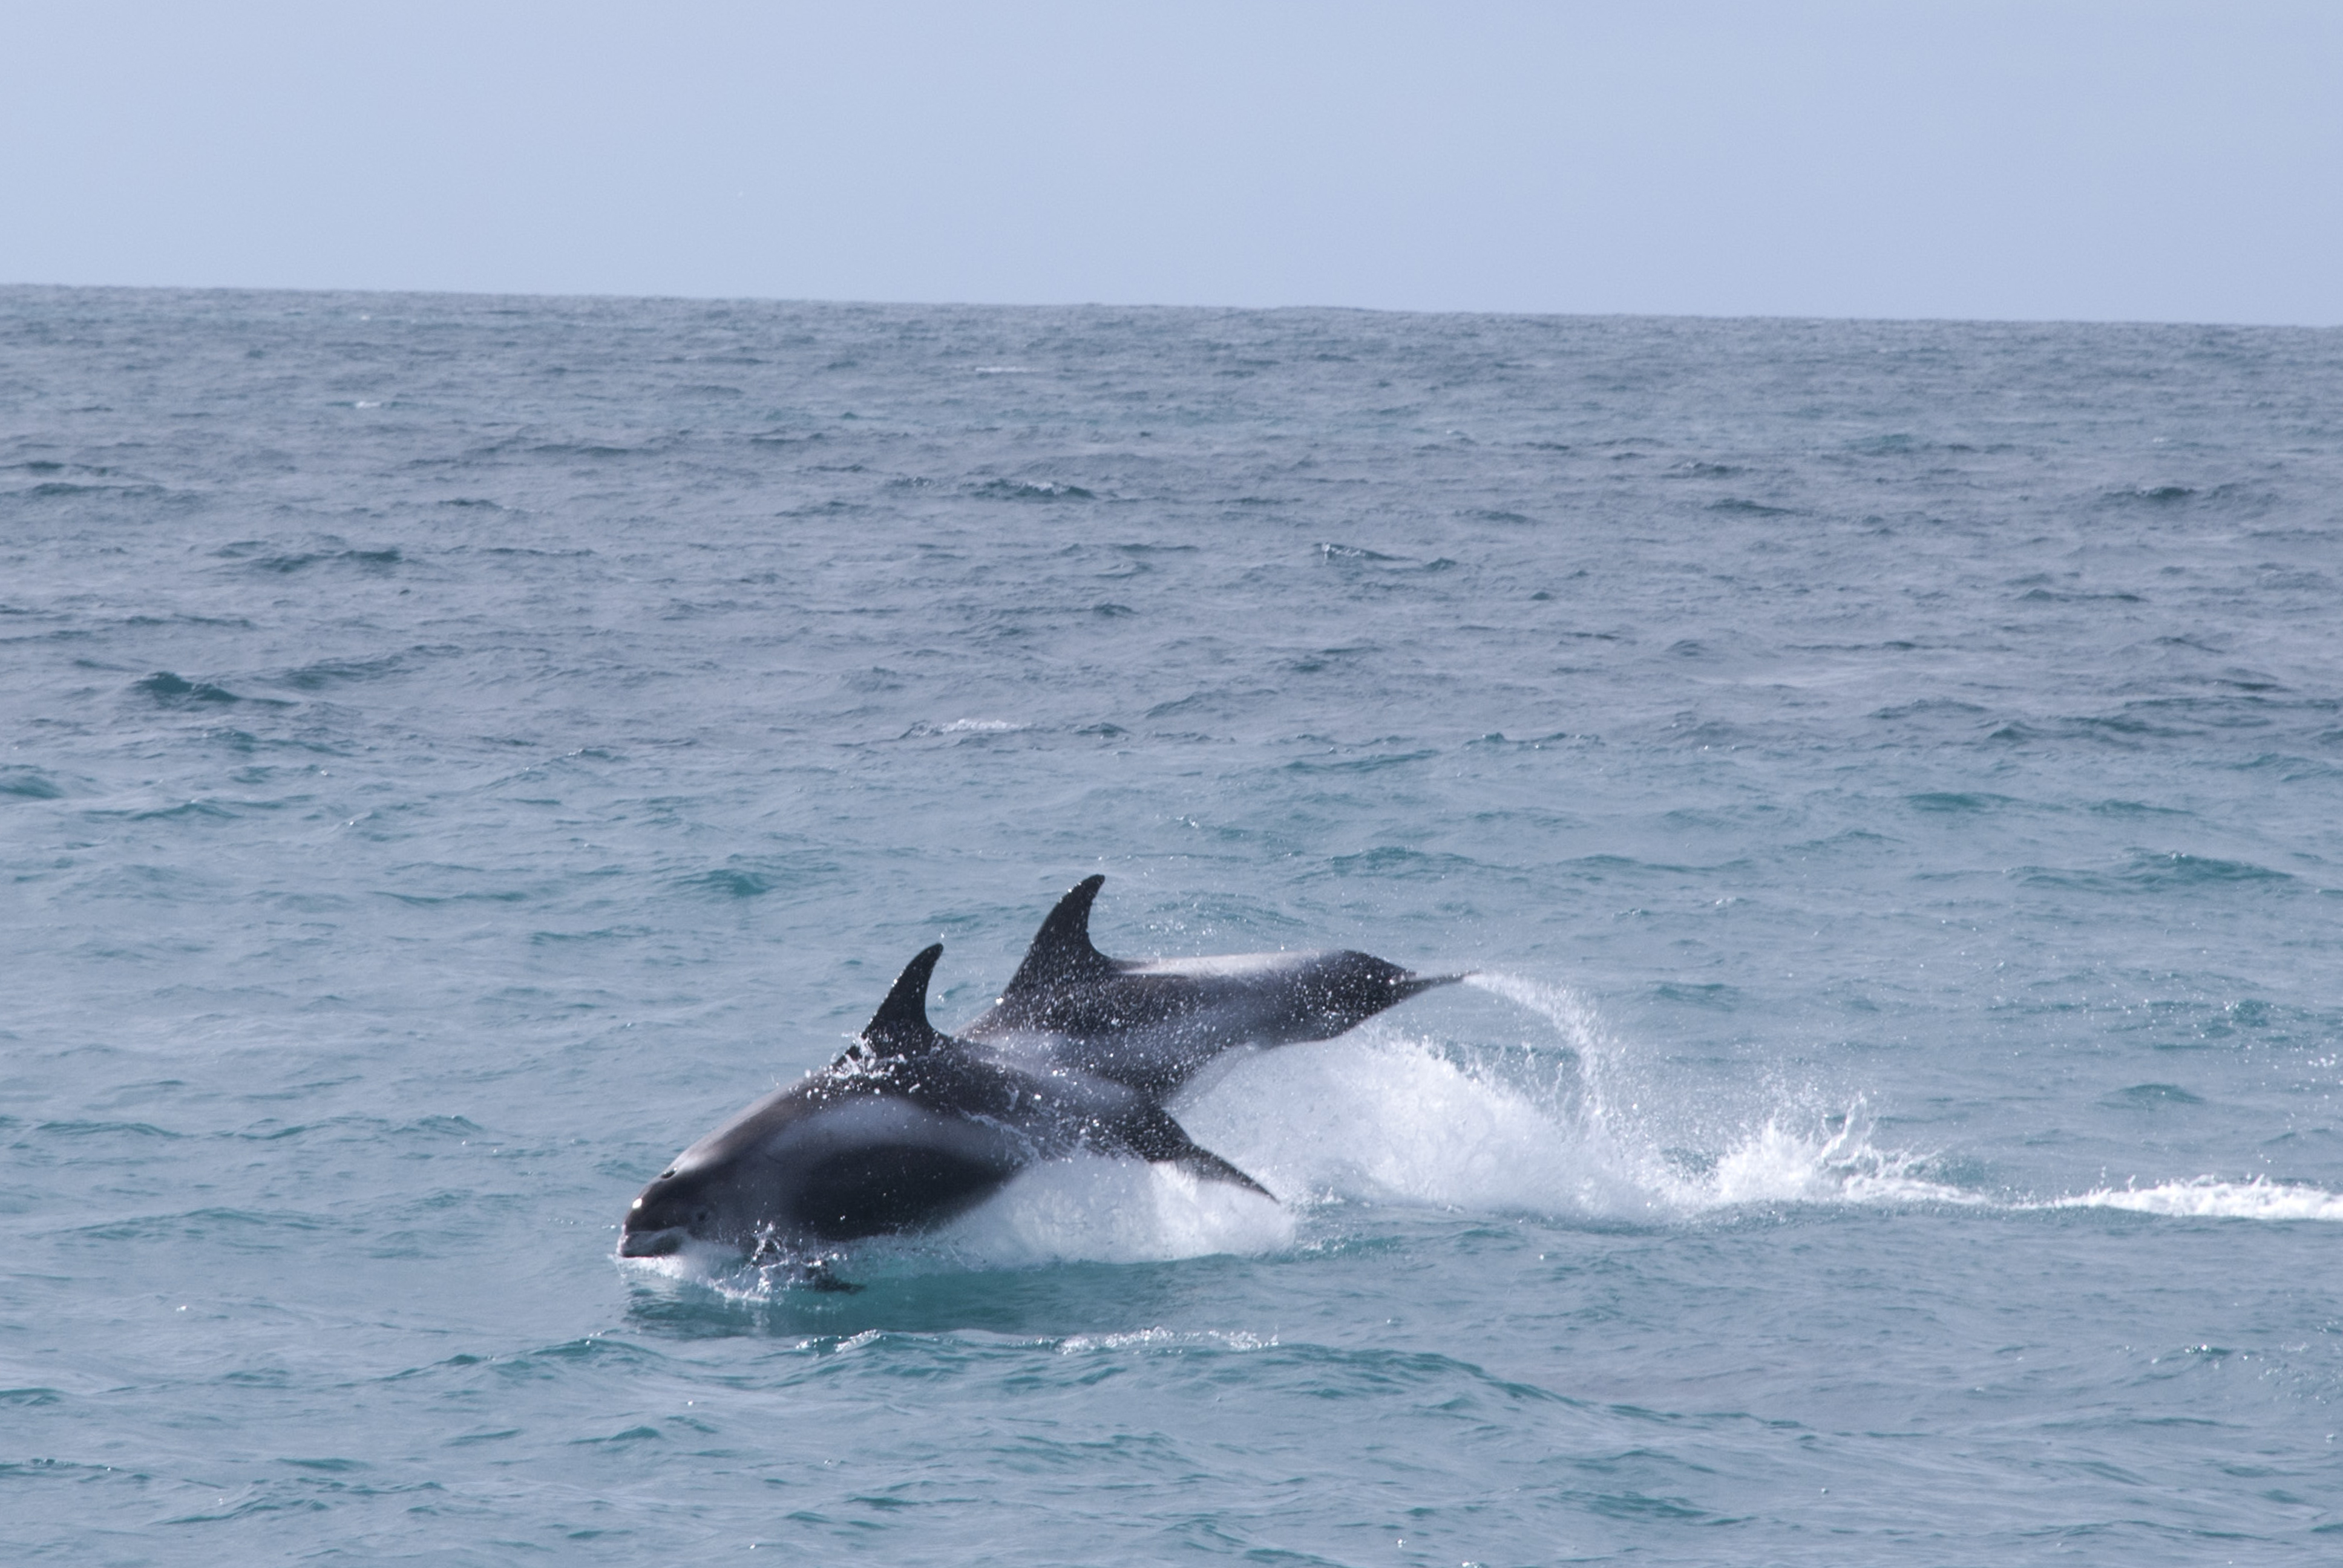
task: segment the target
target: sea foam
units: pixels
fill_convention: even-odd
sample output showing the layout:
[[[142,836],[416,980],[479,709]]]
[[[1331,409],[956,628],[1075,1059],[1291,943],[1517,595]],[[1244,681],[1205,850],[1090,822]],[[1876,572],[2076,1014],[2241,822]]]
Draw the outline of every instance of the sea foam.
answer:
[[[2056,1200],[2044,1206],[2063,1209],[2112,1209],[2167,1217],[2288,1221],[2343,1221],[2343,1195],[2309,1185],[2275,1182],[2258,1178],[2244,1181],[2225,1181],[2210,1175],[2147,1186],[2095,1190],[2082,1194]]]

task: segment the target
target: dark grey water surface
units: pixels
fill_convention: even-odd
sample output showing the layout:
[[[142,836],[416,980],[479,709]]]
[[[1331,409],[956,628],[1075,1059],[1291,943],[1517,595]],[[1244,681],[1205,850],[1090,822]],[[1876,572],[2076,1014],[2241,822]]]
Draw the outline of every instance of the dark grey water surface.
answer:
[[[11,1563],[699,1563],[759,1551],[877,1562],[1493,1563],[2326,1563],[2343,1534],[2343,333],[2212,328],[1555,319],[0,289],[0,1550]],[[615,1261],[616,1221],[639,1182],[725,1113],[834,1053],[914,949],[941,937],[938,1021],[974,1016],[1059,891],[1097,869],[1109,950],[1167,954],[1332,945],[1485,972],[1338,1041],[1240,1061],[1179,1110],[1282,1203],[1101,1161],[1040,1171],[947,1234],[868,1253],[851,1297]]]

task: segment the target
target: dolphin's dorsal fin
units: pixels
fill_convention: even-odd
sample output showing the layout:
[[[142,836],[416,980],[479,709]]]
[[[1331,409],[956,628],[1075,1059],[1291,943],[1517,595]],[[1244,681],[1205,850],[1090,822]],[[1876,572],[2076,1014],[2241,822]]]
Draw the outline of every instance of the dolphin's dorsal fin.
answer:
[[[1023,992],[1050,990],[1072,981],[1099,978],[1117,972],[1117,963],[1094,949],[1088,930],[1091,905],[1105,878],[1092,874],[1068,892],[1047,917],[1003,994],[1003,999]]]
[[[861,1041],[876,1057],[909,1056],[929,1050],[947,1038],[932,1028],[926,1015],[925,998],[931,973],[944,948],[939,942],[922,950],[910,961],[861,1034]]]

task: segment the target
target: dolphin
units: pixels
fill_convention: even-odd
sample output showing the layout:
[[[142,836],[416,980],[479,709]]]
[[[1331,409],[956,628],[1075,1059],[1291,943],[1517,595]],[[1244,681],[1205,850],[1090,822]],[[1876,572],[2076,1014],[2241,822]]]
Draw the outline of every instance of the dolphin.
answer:
[[[1166,960],[1116,960],[1099,952],[1088,933],[1091,906],[1105,879],[1094,874],[1068,891],[1046,920],[996,1005],[962,1030],[962,1038],[1128,1085],[1161,1101],[1177,1093],[1207,1064],[1233,1047],[1282,1045],[1334,1038],[1391,1006],[1463,975],[1418,976],[1374,956],[1353,950],[1276,952]]]
[[[912,959],[854,1045],[829,1066],[757,1102],[689,1148],[643,1190],[627,1212],[619,1251],[629,1258],[670,1255],[692,1239],[735,1246],[752,1257],[931,1227],[974,1207],[1029,1164],[1085,1151],[1177,1164],[1201,1178],[1230,1182],[1269,1196],[1257,1181],[1194,1143],[1161,1107],[1129,1086],[1076,1071],[1031,1073],[933,1030],[924,1011],[928,982],[943,947],[936,943]]]
[[[687,1149],[636,1197],[623,1221],[621,1256],[669,1256],[695,1240],[737,1249],[753,1260],[792,1259],[818,1287],[848,1289],[810,1259],[830,1244],[935,1227],[977,1206],[1028,1165],[1088,1152],[1165,1164],[1275,1199],[1258,1181],[1194,1142],[1162,1104],[1211,1060],[1233,1047],[1328,1039],[1413,994],[1461,976],[1418,977],[1362,952],[1268,954],[1180,960],[1115,960],[1097,952],[1088,935],[1089,909],[1104,878],[1091,877],[1061,900],[997,1003],[956,1038],[933,1029],[925,996],[941,944],[913,957],[853,1046],[829,1065],[758,1101]]]

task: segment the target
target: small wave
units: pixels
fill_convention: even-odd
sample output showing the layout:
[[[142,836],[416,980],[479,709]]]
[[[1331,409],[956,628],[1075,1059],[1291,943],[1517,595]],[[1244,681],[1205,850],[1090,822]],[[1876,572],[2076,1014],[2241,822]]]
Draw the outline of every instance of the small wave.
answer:
[[[1936,791],[1914,794],[1906,797],[1906,802],[1916,810],[1944,813],[1986,812],[2018,804],[2013,798],[1985,791]]]
[[[1180,1331],[1159,1327],[1124,1332],[1072,1335],[1058,1342],[1055,1348],[1061,1356],[1120,1351],[1180,1351],[1197,1349],[1242,1353],[1280,1347],[1280,1339],[1274,1334],[1262,1336],[1240,1331]]]
[[[727,898],[744,899],[759,897],[771,890],[778,884],[775,878],[759,872],[730,868],[724,868],[681,879],[679,885],[687,890],[711,893]]]
[[[2257,515],[2270,507],[2272,493],[2260,486],[2231,481],[2201,487],[2177,483],[2152,484],[2103,491],[2101,504],[2160,511],[2204,507]]]
[[[226,545],[213,553],[218,558],[233,561],[250,571],[288,575],[319,566],[343,565],[377,571],[402,564],[403,555],[396,547],[370,549],[343,548],[287,552],[269,552],[264,541],[246,540]]]
[[[317,690],[334,684],[374,679],[406,672],[409,662],[401,655],[390,655],[372,659],[324,660],[292,669],[277,678],[282,684],[304,690]]]
[[[64,786],[53,776],[40,769],[27,767],[0,769],[0,797],[43,800],[60,799],[65,792]]]
[[[1048,481],[1030,481],[995,479],[975,487],[972,494],[984,498],[1031,501],[1089,500],[1095,498],[1094,492],[1079,486]]]
[[[1721,1011],[1732,1012],[1740,1006],[1744,995],[1739,989],[1721,982],[1697,983],[1664,981],[1653,988],[1653,994],[1662,1000]]]
[[[2154,1110],[2175,1106],[2196,1106],[2205,1103],[2202,1098],[2177,1085],[2160,1082],[2148,1082],[2130,1086],[2102,1097],[2100,1103],[2112,1108],[2141,1110]]]
[[[2100,1189],[2036,1206],[2053,1209],[2109,1209],[2167,1217],[2343,1222],[2343,1194],[2304,1184],[2276,1182],[2260,1178],[2240,1182],[2205,1176],[2142,1188]]]
[[[1467,858],[1442,851],[1424,851],[1404,846],[1388,845],[1345,856],[1336,856],[1327,862],[1326,869],[1336,877],[1436,880],[1453,875],[1461,876],[1485,869]]]
[[[14,493],[24,498],[46,499],[88,495],[153,496],[166,493],[160,486],[132,484],[83,484],[67,481],[45,481]]]
[[[1985,708],[1960,700],[1937,698],[1921,699],[1879,709],[1867,716],[1873,719],[1889,721],[1941,718],[1956,721],[1984,718],[1989,711]],[[1911,651],[1917,646],[1909,642],[1875,645],[1892,651]]]
[[[1363,773],[1433,759],[1441,755],[1435,749],[1421,748],[1405,751],[1352,756],[1315,757],[1296,759],[1284,764],[1286,770],[1305,773]]]
[[[2130,591],[2114,591],[2100,593],[2074,591],[2061,592],[2036,586],[2019,597],[2020,602],[2073,604],[2102,602],[2144,603],[2143,596]]]
[[[757,898],[780,889],[805,888],[839,870],[835,863],[809,851],[783,852],[755,856],[733,855],[722,865],[679,876],[673,885],[685,891],[713,895],[725,900]]]
[[[639,447],[587,441],[583,442],[545,442],[528,446],[526,449],[528,456],[559,459],[577,457],[599,459],[628,457],[649,454],[654,448],[649,446]]]
[[[2234,883],[2291,883],[2297,879],[2288,872],[2247,862],[2172,852],[2164,854],[2136,854],[2132,864],[2123,874],[2125,881],[2153,888],[2186,888]]]
[[[157,672],[134,684],[134,689],[160,702],[175,706],[181,706],[199,703],[229,704],[242,700],[236,694],[213,684],[189,681],[173,671]]]
[[[979,734],[985,735],[1020,732],[1031,727],[1022,723],[997,719],[960,719],[939,725],[924,722],[915,723],[904,733],[904,739],[950,735]]]
[[[41,1122],[35,1130],[39,1134],[69,1137],[116,1136],[126,1135],[141,1138],[181,1139],[186,1135],[145,1122],[88,1121],[56,1121]]]

